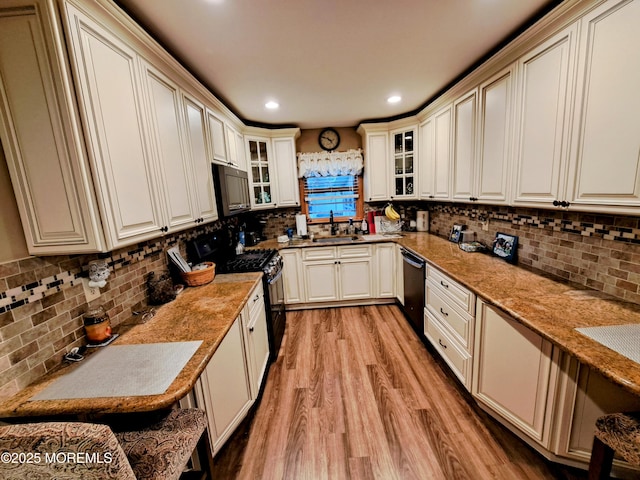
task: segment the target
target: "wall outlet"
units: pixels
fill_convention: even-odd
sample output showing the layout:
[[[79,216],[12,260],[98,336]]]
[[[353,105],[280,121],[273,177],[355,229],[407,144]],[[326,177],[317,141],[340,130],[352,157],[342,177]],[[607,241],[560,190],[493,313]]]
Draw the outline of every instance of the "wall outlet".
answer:
[[[483,231],[488,231],[489,229],[489,220],[487,219],[481,222],[481,227]]]
[[[82,278],[82,282],[86,299],[87,303],[100,297],[101,293],[99,287],[93,287],[89,286],[89,278]]]

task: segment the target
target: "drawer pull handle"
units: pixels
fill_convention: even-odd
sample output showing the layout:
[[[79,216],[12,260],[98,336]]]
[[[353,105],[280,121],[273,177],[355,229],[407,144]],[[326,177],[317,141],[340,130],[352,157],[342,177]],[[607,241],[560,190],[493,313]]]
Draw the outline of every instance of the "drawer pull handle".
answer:
[[[449,285],[443,281],[441,279],[441,282],[440,282],[443,287],[448,288],[449,288]]]
[[[258,293],[254,298],[253,301],[254,303],[258,301],[260,297]]]
[[[443,347],[445,350],[447,347],[447,345],[443,344],[441,339],[438,340],[438,341],[441,347]]]
[[[441,314],[445,315],[443,316],[448,316],[448,313],[443,310],[441,306],[440,310]]]

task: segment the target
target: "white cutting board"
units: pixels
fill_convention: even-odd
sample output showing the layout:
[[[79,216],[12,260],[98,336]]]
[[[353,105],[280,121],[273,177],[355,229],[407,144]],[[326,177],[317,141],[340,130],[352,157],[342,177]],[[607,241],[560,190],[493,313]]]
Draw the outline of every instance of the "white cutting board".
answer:
[[[87,398],[156,395],[164,393],[169,387],[202,343],[201,341],[131,345],[111,345],[85,359],[77,368],[58,379],[42,391],[29,400],[53,400]]]

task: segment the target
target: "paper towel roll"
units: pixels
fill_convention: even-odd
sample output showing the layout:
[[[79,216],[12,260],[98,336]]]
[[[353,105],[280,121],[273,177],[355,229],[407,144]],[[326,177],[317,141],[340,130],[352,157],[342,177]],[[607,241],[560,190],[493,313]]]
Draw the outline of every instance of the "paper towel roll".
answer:
[[[296,227],[297,235],[301,236],[303,235],[307,235],[307,225],[306,216],[303,214],[296,214]]]

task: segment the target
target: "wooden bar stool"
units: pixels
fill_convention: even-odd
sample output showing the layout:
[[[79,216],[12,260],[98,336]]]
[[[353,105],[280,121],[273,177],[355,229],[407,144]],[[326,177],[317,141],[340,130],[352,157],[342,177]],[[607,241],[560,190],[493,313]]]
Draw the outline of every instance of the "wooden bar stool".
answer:
[[[640,413],[615,413],[602,416],[597,419],[593,446],[589,468],[589,480],[609,479],[614,454],[617,453],[631,465],[640,466]]]

